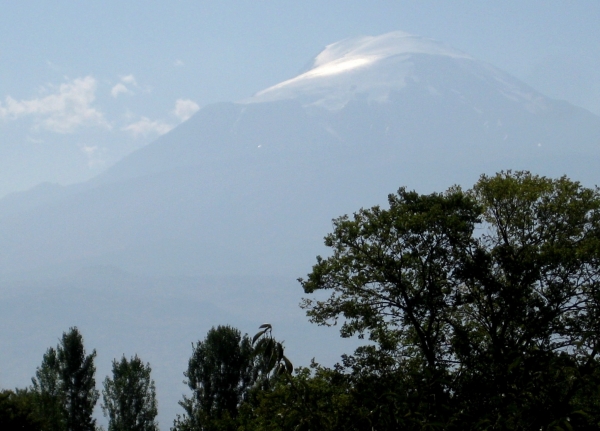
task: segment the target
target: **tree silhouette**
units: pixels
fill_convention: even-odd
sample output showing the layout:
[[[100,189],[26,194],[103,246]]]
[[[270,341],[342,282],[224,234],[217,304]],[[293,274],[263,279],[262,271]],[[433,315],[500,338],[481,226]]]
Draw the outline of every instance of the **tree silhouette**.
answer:
[[[36,377],[32,379],[34,391],[39,399],[38,404],[42,414],[48,418],[51,430],[84,431],[95,431],[95,420],[92,416],[94,407],[99,395],[95,387],[95,372],[94,359],[96,355],[95,350],[87,356],[83,344],[83,339],[77,327],[72,327],[68,332],[64,333],[56,349],[50,347],[43,358],[42,365],[37,369]]]
[[[150,378],[151,369],[149,364],[144,365],[137,355],[129,360],[123,356],[120,361],[113,360],[112,367],[112,378],[107,377],[104,382],[102,410],[109,419],[108,431],[158,431],[158,425],[155,419],[157,415],[157,406],[155,386],[154,381]]]
[[[255,379],[254,357],[250,339],[247,335],[241,336],[240,331],[229,326],[219,326],[209,330],[205,339],[193,346],[193,353],[188,365],[188,370],[184,374],[187,379],[187,383],[192,392],[192,397],[185,396],[180,403],[186,413],[175,420],[173,430],[183,431],[192,430],[224,430],[235,429],[235,419],[238,414],[238,407],[245,398]]]

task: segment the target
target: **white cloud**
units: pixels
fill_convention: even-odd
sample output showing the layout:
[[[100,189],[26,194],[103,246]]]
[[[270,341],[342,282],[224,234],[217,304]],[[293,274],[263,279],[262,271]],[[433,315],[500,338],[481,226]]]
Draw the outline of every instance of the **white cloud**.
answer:
[[[62,84],[58,87],[50,86],[41,89],[45,92],[49,92],[52,94],[34,99],[18,101],[9,96],[6,97],[4,104],[0,103],[0,119],[11,120],[26,116],[34,116],[37,120],[37,126],[58,133],[71,133],[81,126],[99,126],[110,128],[102,113],[91,105],[94,101],[97,84],[93,77],[89,76],[83,78],[78,78]]]
[[[176,102],[175,108],[173,112],[182,122],[185,121],[193,115],[197,111],[200,109],[199,105],[191,100],[187,99],[178,99]]]
[[[121,94],[133,94],[133,92],[126,87],[123,83],[117,83],[111,90],[111,95],[115,98],[119,96]]]
[[[136,138],[141,136],[145,137],[149,135],[162,135],[168,132],[176,126],[160,120],[151,120],[146,117],[141,117],[141,119],[122,128],[122,130],[129,132]],[[185,121],[192,116],[195,112],[199,110],[199,105],[193,101],[188,99],[178,99],[175,104],[175,108],[172,112],[181,122]],[[128,112],[126,118],[131,118],[132,114]]]
[[[133,94],[133,91],[124,84],[126,84],[137,87],[137,82],[134,76],[131,74],[126,76],[121,77],[121,82],[117,83],[116,85],[112,87],[111,91],[111,95],[115,98],[122,94]]]
[[[137,86],[137,82],[135,78],[131,73],[130,75],[124,76],[121,79],[122,82],[134,85],[135,86]]]
[[[180,67],[184,66],[184,62],[182,60],[178,59],[177,59],[174,64],[175,67]]]
[[[152,134],[162,135],[170,131],[173,127],[172,125],[165,123],[159,120],[152,121],[146,117],[142,117],[142,119],[123,128],[122,130],[130,132],[134,137],[145,136]]]

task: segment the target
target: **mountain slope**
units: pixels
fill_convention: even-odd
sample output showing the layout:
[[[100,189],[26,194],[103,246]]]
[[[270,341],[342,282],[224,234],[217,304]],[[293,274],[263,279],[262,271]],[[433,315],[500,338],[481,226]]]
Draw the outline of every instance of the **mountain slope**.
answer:
[[[222,273],[286,274],[291,268],[303,269],[319,249],[320,238],[327,231],[330,219],[359,207],[383,202],[386,194],[403,185],[424,190],[440,189],[455,183],[471,184],[480,173],[504,169],[528,169],[554,175],[567,174],[590,183],[597,181],[593,163],[586,172],[584,163],[598,157],[600,118],[565,103],[548,99],[523,86],[512,91],[522,97],[507,97],[505,81],[498,83],[495,74],[481,75],[490,68],[468,59],[417,54],[410,56],[414,74],[401,89],[390,91],[385,101],[374,101],[360,94],[353,95],[342,108],[328,109],[295,98],[264,102],[231,103],[208,106],[177,129],[128,157],[75,192],[65,194],[18,211],[0,206],[0,234],[4,245],[0,251],[0,272],[23,271],[66,264],[111,263],[145,273],[144,265],[153,271],[160,267],[167,273],[178,273],[187,267],[191,274]],[[182,258],[171,259],[172,250],[187,250]],[[140,252],[148,257],[146,263],[140,260]],[[300,229],[304,232],[299,238],[293,233]],[[236,259],[222,259],[229,254]]]

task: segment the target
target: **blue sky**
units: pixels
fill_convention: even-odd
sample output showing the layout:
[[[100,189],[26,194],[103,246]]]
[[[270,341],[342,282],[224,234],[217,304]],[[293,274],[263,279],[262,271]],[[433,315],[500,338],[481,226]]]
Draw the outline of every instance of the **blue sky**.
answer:
[[[347,37],[378,34],[398,30],[434,38],[513,74],[548,96],[567,100],[600,115],[600,3],[596,0],[546,1],[350,1],[159,1],[129,2],[117,1],[4,1],[0,2],[0,196],[46,181],[67,184],[89,178],[135,149],[141,147],[189,117],[196,110],[212,102],[241,100],[260,90],[298,74],[325,45]]]

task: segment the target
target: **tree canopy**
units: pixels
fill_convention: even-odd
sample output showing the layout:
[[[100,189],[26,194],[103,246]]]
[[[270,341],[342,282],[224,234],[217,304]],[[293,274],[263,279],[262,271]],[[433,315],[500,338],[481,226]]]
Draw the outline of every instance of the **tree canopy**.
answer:
[[[327,326],[341,321],[341,335],[366,337],[370,342],[345,359],[345,365],[357,375],[380,376],[397,381],[393,388],[397,412],[423,426],[504,429],[546,429],[550,426],[584,423],[600,416],[598,390],[599,383],[600,315],[600,195],[598,189],[588,189],[566,178],[550,179],[525,172],[503,172],[490,177],[484,175],[468,192],[454,187],[445,192],[423,195],[402,189],[389,197],[389,209],[374,207],[334,220],[334,231],[326,237],[325,244],[333,250],[329,258],[319,258],[308,278],[300,280],[306,293],[330,292],[330,296],[306,299],[302,304],[313,322]]]
[[[0,393],[0,429],[4,431],[40,431],[48,429],[47,423],[37,412],[35,396],[31,391],[25,390],[9,391],[11,390],[2,390]]]

